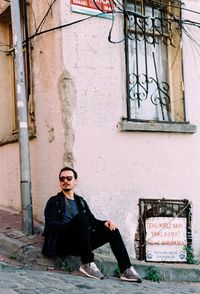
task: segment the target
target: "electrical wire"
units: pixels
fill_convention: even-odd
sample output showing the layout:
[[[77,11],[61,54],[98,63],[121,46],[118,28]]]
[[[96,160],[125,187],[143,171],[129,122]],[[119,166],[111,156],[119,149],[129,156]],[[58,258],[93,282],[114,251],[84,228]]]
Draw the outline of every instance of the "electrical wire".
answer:
[[[36,18],[34,10],[31,3],[28,1],[27,4],[27,6],[28,4],[31,9],[33,16],[34,23],[35,31],[37,30]]]
[[[199,56],[200,56],[200,48],[197,47],[200,47],[200,45],[193,37],[191,32],[191,30],[189,34],[188,32],[185,28],[184,26],[183,31],[188,39],[189,39],[189,43],[188,41],[187,43],[190,47],[192,51],[193,59],[196,66],[196,73],[199,79],[200,79],[199,69],[197,64],[196,61],[194,49],[196,51]],[[189,28],[188,29],[189,31]]]
[[[200,22],[198,22],[187,20],[182,20],[182,23],[185,24],[195,26],[199,28],[200,26]]]
[[[83,22],[94,17],[97,17],[102,15],[102,13],[98,13],[100,14],[93,15],[82,19],[80,19],[71,23],[68,23],[55,27],[42,31],[36,33],[29,37],[29,40],[31,40],[37,36],[39,36],[39,35],[47,33],[55,30],[62,29],[62,28],[77,24],[78,23]]]
[[[113,41],[112,38],[112,34],[114,26],[115,20],[115,15],[118,14],[124,14],[125,17],[128,21],[128,26],[130,29],[130,15],[141,18],[150,18],[146,16],[134,11],[128,11],[125,6],[125,4],[123,4],[118,0],[109,0],[111,11],[104,12],[101,8],[97,3],[97,0],[93,0],[93,4],[94,3],[96,7],[100,12],[99,14],[93,15],[88,17],[71,23],[65,24],[55,27],[42,31],[42,27],[43,27],[49,13],[57,0],[52,0],[51,4],[50,4],[48,9],[37,28],[35,34],[29,37],[29,40],[34,38],[35,37],[45,33],[49,32],[69,26],[73,25],[91,18],[101,16],[105,14],[111,14],[111,27],[108,34],[108,40],[109,42],[114,44],[118,44],[124,41],[126,39],[124,38],[121,40],[117,41]],[[170,12],[165,9],[165,13],[171,16],[173,18],[170,20],[181,24],[188,24],[188,25],[200,27],[200,23],[189,20],[180,20],[178,16],[173,13]],[[170,7],[182,9],[192,12],[200,14],[199,12],[178,6],[177,6],[171,4],[167,4],[160,1],[159,2],[155,0],[151,0],[151,4],[152,3],[158,4],[165,7]],[[115,6],[115,8],[113,8],[113,3]],[[160,9],[164,9],[161,6]],[[118,9],[118,11],[115,10]]]
[[[120,11],[113,11],[112,15],[112,19],[111,27],[109,31],[108,37],[108,41],[113,44],[118,44],[124,42],[126,38],[126,36],[122,39],[118,41],[113,41],[111,35],[112,37],[112,32],[114,27],[115,15],[118,14],[123,14],[128,21],[128,29],[130,29],[130,17],[129,13],[126,8],[125,5],[126,4],[119,3],[121,2],[117,0],[113,0],[116,6],[119,10]],[[136,16],[136,15],[142,18],[144,18],[144,16],[143,15],[136,12],[131,13]],[[117,7],[117,5],[118,4],[122,7]]]
[[[115,14],[120,13],[122,12],[116,12],[112,14],[112,18],[111,21],[112,21],[110,30],[109,31],[108,37],[108,41],[113,44],[117,44],[121,43],[125,41],[126,37],[125,37],[122,39],[118,41],[113,41],[112,38],[112,33],[114,26],[115,18]]]
[[[196,51],[199,56],[200,56],[200,43],[198,43],[198,42],[192,34],[191,30],[189,29],[191,28],[187,28],[187,30],[184,25],[183,30],[183,31],[187,37],[190,41],[189,43],[188,43],[192,50],[193,58],[196,65],[196,68],[198,68],[197,64],[196,63],[195,53],[194,50]],[[197,72],[197,73],[199,77],[198,70]]]
[[[192,35],[191,30],[190,33],[186,30],[185,26],[183,26],[183,30],[186,35],[192,42],[193,43],[197,46],[200,47],[200,43],[198,43]]]
[[[105,14],[111,14],[111,22],[112,20],[110,31],[109,29],[108,40],[109,42],[114,44],[118,44],[124,41],[126,37],[125,37],[121,40],[117,41],[113,41],[112,38],[112,34],[114,26],[115,19],[115,15],[118,14],[123,14],[124,16],[128,21],[128,28],[130,28],[130,15],[132,15],[139,18],[150,18],[146,16],[134,11],[131,11],[131,12],[126,9],[125,4],[121,4],[119,0],[109,0],[111,11],[106,12],[101,9],[97,3],[97,0],[93,0],[94,3],[97,8],[100,12],[95,15],[90,16],[83,19],[80,19],[71,23],[64,24],[59,26],[55,27],[42,31],[42,28],[47,18],[47,17],[53,6],[57,0],[52,0],[51,4],[49,4],[49,7],[33,35],[29,37],[29,40],[31,40],[37,36],[59,29],[79,23],[91,19],[89,18],[97,17],[101,16]],[[173,18],[170,20],[181,24],[185,24],[193,26],[200,27],[200,23],[189,20],[180,20],[178,16],[170,12],[165,10],[165,13],[170,15]],[[188,9],[170,4],[171,5],[161,2],[162,1],[151,0],[152,3],[154,3],[165,6],[168,6],[181,9],[188,10],[188,11],[200,14],[199,12]],[[33,8],[30,6],[33,12],[35,25],[36,27],[35,14]],[[113,4],[111,3],[114,3],[115,7],[115,9],[113,9]],[[169,19],[165,19],[168,20],[169,22]]]
[[[161,18],[156,17],[152,17],[146,16],[140,13],[135,11],[131,11],[126,9],[125,4],[121,4],[118,0],[114,0],[121,6],[118,12],[115,11],[112,16],[112,22],[110,32],[109,30],[108,40],[110,43],[117,44],[122,42],[125,41],[126,37],[126,35],[122,40],[118,41],[112,41],[111,36],[114,25],[114,14],[119,13],[123,13],[126,18],[127,18],[128,26],[128,30],[129,30],[131,26],[130,23],[130,15],[136,17],[144,19],[147,18],[159,19]],[[179,22],[179,18],[177,21],[177,16],[169,12],[167,13],[172,17],[171,21],[174,21]],[[169,21],[169,17],[168,19],[164,19],[167,21]],[[166,14],[166,9],[165,12]]]
[[[40,32],[38,31],[41,30],[45,23],[48,15],[51,10],[53,6],[57,0],[52,0],[52,3],[50,4],[48,9],[41,21],[36,30],[36,33]]]
[[[183,10],[193,13],[200,15],[200,12],[198,11],[193,10],[186,8],[185,9],[182,5],[185,4],[181,1],[177,1],[181,3],[179,4],[183,4],[180,6],[172,5],[173,4],[168,4],[163,2],[159,2],[155,0],[151,0],[151,2],[156,4],[160,4],[167,7],[177,8]]]
[[[106,12],[101,9],[98,5],[96,1],[97,0],[93,0],[93,1],[95,5],[98,10],[105,14],[111,14],[111,27],[109,31],[108,37],[108,41],[113,44],[117,44],[122,42],[124,41],[124,37],[122,40],[118,41],[113,41],[111,37],[114,25],[115,19],[115,14],[117,13],[121,13],[125,11],[125,10],[122,4],[118,1],[116,2],[122,6],[123,10],[116,12],[115,7],[114,9],[114,4],[116,7],[116,3],[112,0],[109,0],[110,9],[111,10]]]
[[[118,8],[120,11],[123,11],[125,4],[123,4],[124,2],[122,3],[119,0],[113,0],[114,3],[117,9]],[[121,9],[122,6],[122,9]],[[118,5],[120,5],[118,6]],[[120,7],[119,7],[120,6]]]
[[[14,49],[8,50],[1,50],[0,48],[0,52],[3,53],[7,54],[12,53],[10,52]]]

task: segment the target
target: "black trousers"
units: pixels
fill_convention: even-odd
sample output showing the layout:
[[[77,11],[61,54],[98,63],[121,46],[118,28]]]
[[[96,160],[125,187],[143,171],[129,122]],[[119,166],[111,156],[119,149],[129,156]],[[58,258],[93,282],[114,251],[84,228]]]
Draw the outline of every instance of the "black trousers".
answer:
[[[59,236],[57,244],[57,251],[62,255],[74,255],[81,256],[81,260],[83,264],[89,263],[94,261],[94,254],[91,252],[95,249],[109,242],[113,253],[118,263],[119,268],[121,273],[125,270],[131,266],[130,260],[126,249],[120,233],[118,229],[112,231],[107,228],[103,223],[98,225],[92,230],[90,229],[87,216],[83,214],[78,214],[67,224],[64,232]]]

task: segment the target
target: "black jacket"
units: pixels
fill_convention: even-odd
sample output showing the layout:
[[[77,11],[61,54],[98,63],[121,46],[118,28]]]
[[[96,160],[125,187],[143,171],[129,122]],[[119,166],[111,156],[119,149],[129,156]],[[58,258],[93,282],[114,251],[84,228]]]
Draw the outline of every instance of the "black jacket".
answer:
[[[55,196],[51,197],[47,202],[44,213],[45,215],[45,220],[44,239],[44,243],[42,253],[47,256],[53,257],[59,254],[56,251],[56,243],[58,239],[57,237],[58,235],[64,233],[67,225],[64,221],[65,203],[65,198],[64,193],[60,192]],[[103,224],[106,221],[97,220],[91,212],[86,202],[82,197],[75,194],[74,197],[78,207],[79,213],[87,215],[90,228],[95,229],[99,225]]]

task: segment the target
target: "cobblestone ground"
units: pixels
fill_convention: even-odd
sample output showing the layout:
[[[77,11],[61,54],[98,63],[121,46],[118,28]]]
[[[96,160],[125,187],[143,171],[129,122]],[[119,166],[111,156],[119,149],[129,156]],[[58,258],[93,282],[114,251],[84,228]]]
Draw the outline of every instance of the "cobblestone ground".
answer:
[[[67,274],[63,272],[46,271],[38,269],[33,270],[21,268],[19,266],[7,265],[4,263],[0,263],[0,294],[14,294],[18,293],[23,294],[35,294],[39,293],[46,294],[68,293],[72,294],[76,293],[107,294],[126,294],[130,293],[137,294],[155,294],[159,293],[166,294],[172,294],[176,293],[181,294],[196,293],[200,293],[200,283],[173,283],[167,282],[155,283],[144,280],[142,284],[123,282],[115,278],[106,278],[103,280],[96,280],[71,274]]]

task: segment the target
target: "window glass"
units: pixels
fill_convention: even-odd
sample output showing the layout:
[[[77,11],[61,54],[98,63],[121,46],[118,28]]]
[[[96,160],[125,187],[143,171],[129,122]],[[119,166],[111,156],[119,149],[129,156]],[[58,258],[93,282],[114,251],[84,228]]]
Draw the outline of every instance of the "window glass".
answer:
[[[6,137],[6,136],[10,135],[15,127],[15,122],[13,118],[15,111],[14,100],[13,98],[14,94],[13,83],[13,57],[9,51],[11,47],[11,24],[10,13],[8,10],[2,15],[0,15],[0,94],[0,126],[1,124],[0,133],[0,138]]]
[[[12,136],[14,141],[16,140],[16,135],[18,131],[17,120],[16,97],[15,75],[14,64],[14,53],[12,49],[13,38],[12,37],[12,28],[10,6],[5,11],[0,14],[0,126],[1,124],[0,133],[0,145],[12,142]],[[30,81],[28,78],[28,74],[27,70],[28,64],[28,60],[26,55],[26,51],[27,47],[23,45],[24,64],[25,68],[26,92],[28,112],[28,120],[29,132],[32,136],[35,132],[35,127],[34,112],[33,101],[31,98]],[[22,15],[22,36],[24,36],[23,13]],[[29,84],[29,91],[28,88],[28,82]],[[15,135],[14,137],[11,135]]]

